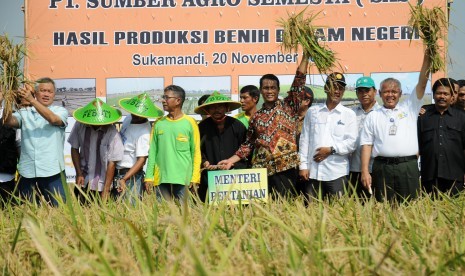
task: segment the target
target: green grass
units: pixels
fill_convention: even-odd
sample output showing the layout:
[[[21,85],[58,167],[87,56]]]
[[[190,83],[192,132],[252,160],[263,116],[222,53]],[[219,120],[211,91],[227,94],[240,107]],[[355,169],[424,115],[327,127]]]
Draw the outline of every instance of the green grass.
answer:
[[[331,202],[313,202],[306,208],[301,198],[294,201],[277,201],[264,205],[259,203],[241,207],[222,204],[216,207],[189,202],[188,208],[183,208],[173,203],[159,204],[152,193],[135,207],[113,202],[80,206],[74,199],[56,208],[31,204],[7,208],[0,213],[0,264],[3,275],[44,275],[57,274],[80,275],[217,275],[285,274],[298,275],[370,274],[385,275],[463,274],[465,270],[465,195],[453,199],[444,196],[442,200],[433,201],[425,197],[411,203],[394,207],[370,201],[364,205],[351,197]]]

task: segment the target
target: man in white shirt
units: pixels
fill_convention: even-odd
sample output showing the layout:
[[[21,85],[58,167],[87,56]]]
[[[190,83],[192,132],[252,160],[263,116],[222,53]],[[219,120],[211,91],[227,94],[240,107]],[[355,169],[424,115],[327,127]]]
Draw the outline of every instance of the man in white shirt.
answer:
[[[362,77],[356,80],[356,94],[360,104],[351,109],[355,112],[357,119],[357,128],[358,134],[356,142],[356,150],[351,154],[350,161],[350,169],[349,182],[351,187],[349,192],[354,193],[360,198],[366,198],[370,196],[369,191],[365,190],[361,182],[361,155],[360,136],[366,116],[371,112],[378,109],[380,106],[376,101],[376,90],[374,80],[369,77]],[[369,169],[371,173],[371,170],[373,159],[371,159]]]
[[[349,154],[355,150],[355,142],[357,137],[356,116],[354,112],[341,104],[346,85],[344,76],[340,73],[333,73],[328,76],[325,86],[325,92],[327,96],[325,105],[318,105],[310,108],[305,117],[302,130],[299,147],[299,153],[301,161],[299,174],[302,179],[308,181],[304,189],[309,199],[316,197],[321,193],[322,197],[333,196],[343,196],[347,182],[347,176],[349,172]]]
[[[365,120],[360,141],[362,148],[361,157],[362,183],[368,189],[372,189],[377,201],[403,201],[416,198],[419,190],[419,173],[417,159],[418,150],[417,127],[417,118],[422,105],[422,101],[425,91],[429,74],[430,59],[426,49],[424,56],[423,63],[419,77],[419,81],[415,89],[406,100],[399,104],[402,93],[401,84],[397,79],[389,78],[381,82],[379,92],[383,102],[383,107],[370,113]],[[371,156],[374,157],[372,175],[370,175],[369,166]]]

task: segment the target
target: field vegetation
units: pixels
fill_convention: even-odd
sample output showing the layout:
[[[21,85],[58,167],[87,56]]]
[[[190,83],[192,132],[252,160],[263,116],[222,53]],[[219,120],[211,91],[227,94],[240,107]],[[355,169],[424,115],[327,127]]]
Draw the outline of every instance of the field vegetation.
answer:
[[[345,274],[360,275],[404,275],[465,274],[465,195],[453,199],[443,194],[440,200],[431,200],[428,196],[407,204],[391,205],[369,201],[364,204],[354,198],[344,198],[330,202],[317,200],[306,206],[301,198],[294,200],[279,200],[266,204],[258,202],[245,206],[231,206],[224,204],[214,206],[187,201],[183,204],[167,203],[158,203],[152,193],[146,197],[134,207],[121,202],[93,203],[86,206],[79,205],[74,198],[54,209],[46,205],[26,204],[14,207],[10,206],[0,212],[0,264],[3,275],[222,275],[258,275],[262,274],[325,275]]]

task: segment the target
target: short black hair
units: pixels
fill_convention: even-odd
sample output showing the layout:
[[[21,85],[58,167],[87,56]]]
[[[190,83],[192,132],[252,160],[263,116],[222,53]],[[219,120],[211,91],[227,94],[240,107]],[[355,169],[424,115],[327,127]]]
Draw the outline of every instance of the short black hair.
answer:
[[[449,88],[452,95],[454,94],[454,83],[456,83],[458,82],[453,79],[449,78],[441,78],[437,80],[436,80],[432,88],[433,94],[435,94],[436,90],[441,86],[447,87]]]
[[[457,82],[459,86],[459,88],[464,87],[465,85],[465,80],[463,79],[459,80]]]
[[[276,75],[272,74],[267,74],[263,75],[260,79],[260,89],[262,89],[263,81],[264,80],[269,80],[276,81],[277,83],[278,91],[280,87],[280,82]]]
[[[241,88],[243,89],[240,90],[240,94],[247,93],[253,98],[257,98],[259,101],[260,97],[260,92],[258,88],[254,85],[247,85]]]
[[[175,85],[168,85],[164,90],[164,92],[171,91],[178,97],[181,99],[181,108],[185,100],[186,95],[185,91],[182,87]]]
[[[210,95],[211,94],[205,94],[201,96],[198,100],[198,106],[202,105]]]

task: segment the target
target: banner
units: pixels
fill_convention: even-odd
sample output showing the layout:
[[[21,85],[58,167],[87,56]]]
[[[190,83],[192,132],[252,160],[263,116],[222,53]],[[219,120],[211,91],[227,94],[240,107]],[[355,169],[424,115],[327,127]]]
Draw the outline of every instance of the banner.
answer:
[[[223,201],[227,201],[228,204],[246,204],[253,200],[258,200],[262,202],[268,202],[268,191],[267,170],[263,168],[259,169],[247,169],[237,170],[215,171],[208,171],[208,198],[210,204],[217,203]]]
[[[190,114],[200,95],[216,91],[229,94],[236,98],[240,87],[249,84],[258,85],[257,78],[266,73],[273,73],[279,76],[294,75],[301,53],[285,53],[280,47],[282,30],[277,21],[306,8],[306,13],[319,13],[315,21],[329,46],[337,55],[345,73],[369,76],[374,73],[419,72],[423,47],[418,39],[418,35],[408,27],[409,3],[416,4],[418,0],[179,0],[56,0],[38,1],[26,0],[26,25],[27,47],[29,55],[26,68],[32,79],[46,75],[54,79],[81,80],[85,83],[64,100],[80,106],[92,96],[102,98],[114,104],[119,98],[145,91],[151,92],[155,100],[161,94],[163,87],[170,84],[177,84],[183,87],[188,94],[186,109]],[[419,2],[428,7],[439,6],[445,9],[447,0],[426,0]],[[78,91],[86,91],[85,95],[75,100]],[[68,86],[62,86],[62,93],[69,91]],[[310,74],[319,74],[313,67]],[[58,95],[60,104],[64,95]]]

